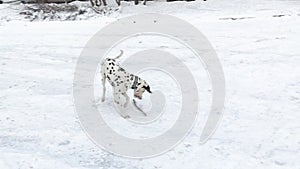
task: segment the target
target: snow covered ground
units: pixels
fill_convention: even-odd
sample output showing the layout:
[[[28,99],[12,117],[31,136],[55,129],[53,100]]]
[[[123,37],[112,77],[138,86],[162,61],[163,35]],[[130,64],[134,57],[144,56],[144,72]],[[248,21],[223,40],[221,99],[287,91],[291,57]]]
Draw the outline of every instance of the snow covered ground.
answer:
[[[261,168],[300,169],[300,47],[300,1],[294,0],[210,0],[205,2],[200,1],[187,3],[183,2],[166,3],[160,2],[149,2],[147,6],[134,6],[124,2],[121,9],[108,15],[95,16],[90,13],[82,16],[83,20],[71,21],[30,22],[18,13],[22,6],[0,5],[0,140],[0,169],[32,168],[45,169],[98,168],[111,169],[115,168],[162,169],[180,168],[195,169],[232,169],[241,168],[246,169]],[[206,144],[200,146],[199,141],[203,119],[199,118],[195,127],[182,143],[170,151],[162,155],[147,159],[130,159],[116,156],[100,149],[88,138],[81,128],[73,106],[72,85],[73,75],[77,59],[85,44],[99,29],[121,17],[137,14],[143,12],[156,12],[174,15],[191,23],[205,34],[217,52],[224,70],[226,81],[226,100],[223,118],[216,132]],[[132,50],[132,46],[128,45],[128,51]],[[111,97],[111,93],[106,96]]]

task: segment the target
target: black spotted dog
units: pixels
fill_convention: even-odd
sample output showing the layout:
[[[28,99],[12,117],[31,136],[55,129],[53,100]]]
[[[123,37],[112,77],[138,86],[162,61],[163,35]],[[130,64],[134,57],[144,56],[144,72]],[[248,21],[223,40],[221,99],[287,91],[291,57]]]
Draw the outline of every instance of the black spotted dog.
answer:
[[[121,107],[121,95],[125,96],[126,101],[122,108],[126,108],[128,105],[130,97],[126,94],[128,89],[133,89],[134,91],[134,97],[135,97],[141,100],[142,96],[145,91],[152,93],[150,89],[150,87],[146,82],[146,81],[137,76],[126,71],[126,70],[119,66],[119,65],[116,61],[116,59],[120,58],[123,54],[123,50],[121,50],[121,53],[116,57],[112,59],[113,58],[107,58],[103,61],[101,69],[102,81],[103,89],[102,102],[106,101],[105,100],[105,95],[106,89],[105,85],[106,81],[106,77],[113,88],[113,92],[114,100],[117,105]],[[121,116],[128,119],[129,115],[128,114],[121,111]]]

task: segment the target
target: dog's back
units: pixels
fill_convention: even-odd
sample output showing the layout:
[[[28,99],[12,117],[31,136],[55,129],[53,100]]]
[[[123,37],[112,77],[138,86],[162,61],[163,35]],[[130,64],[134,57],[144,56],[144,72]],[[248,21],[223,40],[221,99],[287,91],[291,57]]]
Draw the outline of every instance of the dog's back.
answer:
[[[130,74],[123,69],[117,62],[116,59],[119,59],[123,54],[123,50],[121,50],[121,52],[117,57],[113,58],[107,58],[103,61],[101,69],[101,73],[103,77],[103,78],[107,78],[109,82],[112,86],[115,86],[117,82],[118,83],[128,83],[129,81],[124,80],[127,79],[128,79],[130,75]]]
[[[121,53],[119,55],[114,58],[107,58],[102,62],[101,67],[101,73],[103,76],[104,74],[106,78],[107,74],[112,74],[112,72],[110,72],[114,70],[113,67],[119,66],[117,62],[116,63],[116,59],[119,59],[123,54],[123,50],[121,50]]]

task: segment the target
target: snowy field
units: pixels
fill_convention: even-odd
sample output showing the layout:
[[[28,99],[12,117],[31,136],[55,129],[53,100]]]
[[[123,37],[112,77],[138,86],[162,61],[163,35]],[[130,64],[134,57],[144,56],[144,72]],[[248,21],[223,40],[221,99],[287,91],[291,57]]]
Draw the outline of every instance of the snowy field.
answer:
[[[86,169],[90,168],[117,169],[263,169],[300,169],[300,18],[300,0],[209,0],[205,1],[164,3],[166,2],[149,2],[147,6],[140,5],[136,6],[124,2],[121,8],[106,15],[96,15],[90,11],[73,21],[36,21],[32,22],[17,13],[22,9],[21,5],[10,6],[6,4],[0,5],[0,165],[0,169]],[[199,139],[204,119],[199,118],[193,130],[178,146],[162,155],[147,159],[129,159],[114,155],[100,149],[91,141],[83,131],[74,109],[72,90],[73,76],[76,63],[82,49],[87,42],[98,30],[119,18],[146,12],[156,12],[173,15],[187,21],[195,26],[208,38],[218,55],[224,70],[226,82],[226,100],[223,118],[216,132],[206,144],[200,146]],[[99,103],[99,106],[110,106],[112,102],[112,93],[107,93],[108,104]],[[134,45],[129,42],[128,46],[123,46],[129,53],[134,51]],[[121,118],[116,113],[106,118]]]

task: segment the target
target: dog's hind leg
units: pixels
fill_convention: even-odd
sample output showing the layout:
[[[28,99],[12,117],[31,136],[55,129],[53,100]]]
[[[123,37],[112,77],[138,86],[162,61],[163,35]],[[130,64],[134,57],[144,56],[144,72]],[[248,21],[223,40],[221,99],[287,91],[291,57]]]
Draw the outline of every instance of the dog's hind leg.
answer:
[[[103,71],[101,72],[102,76],[102,84],[103,88],[102,97],[102,102],[106,101],[105,100],[106,86],[105,87],[106,80],[106,76],[104,72]]]

